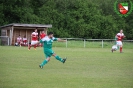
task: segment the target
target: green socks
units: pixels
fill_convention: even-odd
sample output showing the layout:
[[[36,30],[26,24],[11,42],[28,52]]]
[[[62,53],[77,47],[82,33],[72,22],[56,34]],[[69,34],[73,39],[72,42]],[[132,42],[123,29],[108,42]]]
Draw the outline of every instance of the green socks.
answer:
[[[41,65],[41,66],[45,66],[43,65],[47,64],[48,60],[44,60]]]
[[[64,60],[58,56],[55,56],[55,58],[61,62]]]
[[[43,66],[48,63],[48,60],[45,59],[40,65]],[[63,59],[58,56],[55,56],[55,58],[61,62],[63,62]]]

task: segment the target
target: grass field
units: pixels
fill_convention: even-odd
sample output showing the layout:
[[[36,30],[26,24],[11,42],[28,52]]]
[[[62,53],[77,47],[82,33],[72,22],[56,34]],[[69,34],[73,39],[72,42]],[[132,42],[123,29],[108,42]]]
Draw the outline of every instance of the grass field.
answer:
[[[59,56],[68,58],[65,64],[63,64],[58,61],[52,57],[50,62],[42,69],[41,69],[37,66],[44,60],[44,56],[42,50],[42,48],[37,48],[37,50],[32,49],[31,47],[31,51],[28,51],[26,47],[3,46],[0,46],[0,88],[133,88],[133,49],[127,48],[123,49],[124,53],[119,53],[119,51],[117,51],[113,53],[110,52],[110,48],[72,48],[54,47],[53,49]]]

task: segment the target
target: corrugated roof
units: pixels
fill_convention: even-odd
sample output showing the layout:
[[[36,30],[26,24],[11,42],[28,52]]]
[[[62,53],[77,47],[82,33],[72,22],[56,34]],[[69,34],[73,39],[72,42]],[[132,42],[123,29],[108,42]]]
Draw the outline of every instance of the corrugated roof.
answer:
[[[41,28],[45,27],[43,28],[51,28],[53,26],[50,24],[46,25],[44,24],[28,24],[16,23],[11,23],[13,24],[9,24],[2,26],[0,26],[0,28],[9,27],[9,26],[22,27],[30,27]]]

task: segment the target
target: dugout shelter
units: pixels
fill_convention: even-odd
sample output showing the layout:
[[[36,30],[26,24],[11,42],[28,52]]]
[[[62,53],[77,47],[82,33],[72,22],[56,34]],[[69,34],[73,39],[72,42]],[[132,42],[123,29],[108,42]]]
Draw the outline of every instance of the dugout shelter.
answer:
[[[26,36],[27,40],[30,41],[31,39],[31,33],[36,29],[37,29],[39,34],[40,34],[40,32],[44,30],[47,35],[47,31],[49,27],[50,28],[53,26],[51,24],[47,25],[43,24],[27,24],[15,23],[11,23],[13,24],[9,24],[2,26],[0,26],[1,33],[0,40],[1,44],[4,45],[14,45],[18,36],[20,35],[21,37]]]

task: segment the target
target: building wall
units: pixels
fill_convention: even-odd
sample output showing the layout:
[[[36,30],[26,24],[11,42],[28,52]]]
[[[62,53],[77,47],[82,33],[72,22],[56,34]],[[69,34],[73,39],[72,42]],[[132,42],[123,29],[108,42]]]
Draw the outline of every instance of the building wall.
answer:
[[[17,42],[17,38],[19,35],[23,38],[25,35],[27,39],[30,43],[31,40],[31,37],[32,31],[33,33],[35,29],[22,29],[18,28],[20,29],[14,28],[13,36],[12,41],[12,45],[13,45]],[[45,29],[39,29],[38,32],[39,35],[41,33],[39,32]],[[45,31],[47,31],[46,29]],[[39,36],[38,35],[38,37],[39,37]]]
[[[12,40],[12,45],[14,45],[17,41],[17,37],[20,35],[22,39],[25,35],[26,37],[29,41],[32,31],[33,33],[34,29],[26,30],[28,29],[14,29],[14,32]]]
[[[2,28],[1,32],[1,36],[6,36],[6,30],[3,30]]]
[[[4,27],[6,28],[2,28],[1,31],[1,36],[7,36],[7,31],[10,31],[11,27]]]

